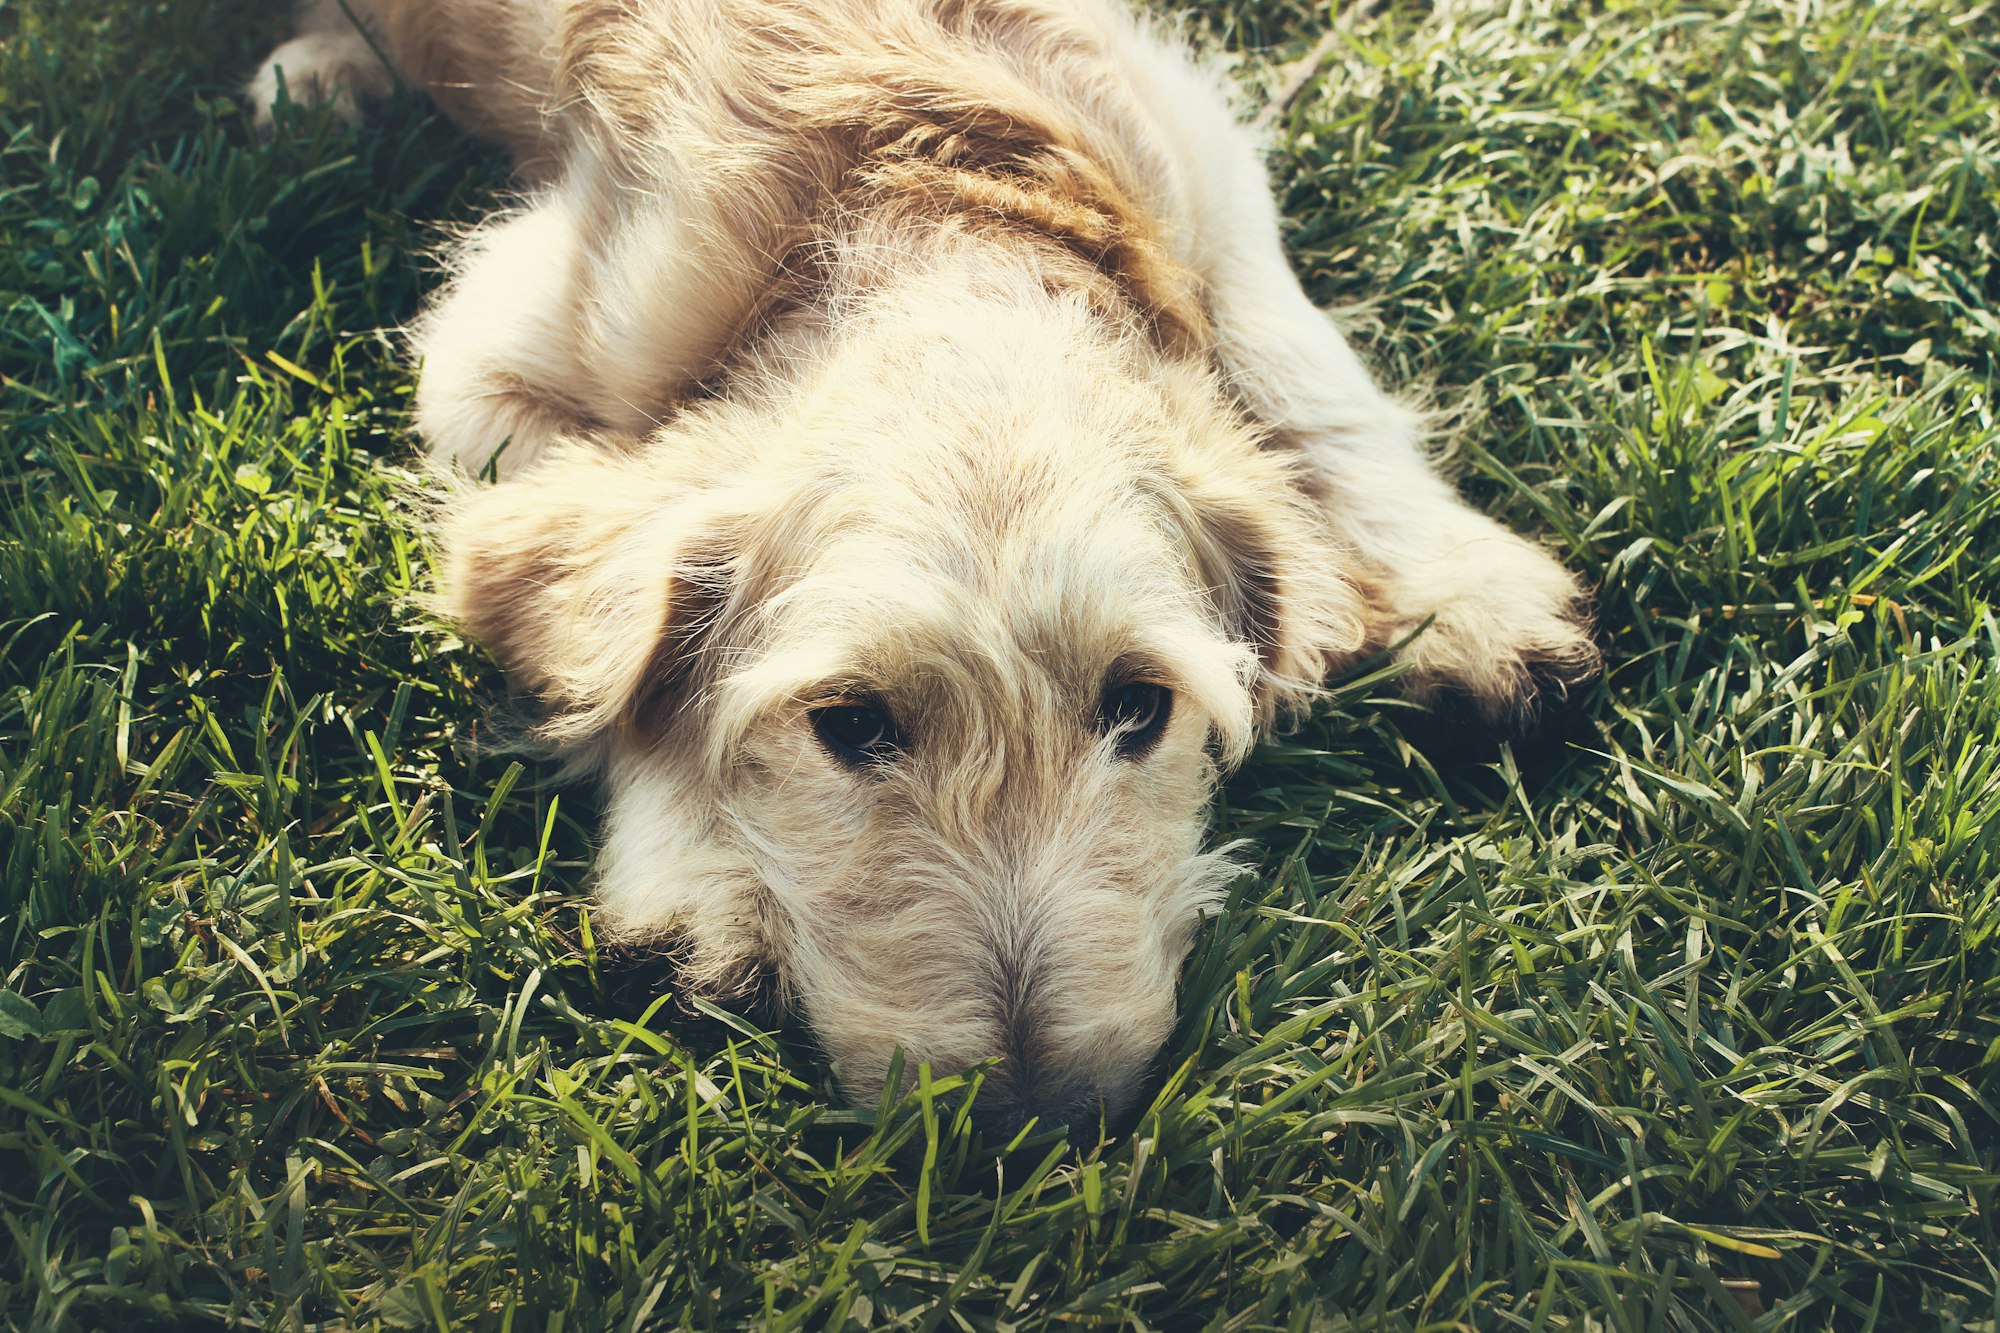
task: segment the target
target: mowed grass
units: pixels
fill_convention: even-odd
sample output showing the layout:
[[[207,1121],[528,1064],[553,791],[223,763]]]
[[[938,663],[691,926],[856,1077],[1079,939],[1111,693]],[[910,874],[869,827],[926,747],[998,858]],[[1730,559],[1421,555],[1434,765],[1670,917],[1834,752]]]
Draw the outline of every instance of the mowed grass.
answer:
[[[0,1306],[7,1328],[473,1328],[1954,1329],[2000,1329],[2000,671],[2000,460],[1992,394],[2000,352],[2000,12],[1961,0],[1395,4],[1343,28],[1275,125],[1296,257],[1317,298],[1351,307],[1383,371],[1456,412],[1451,464],[1480,502],[1541,534],[1596,585],[1608,680],[1554,739],[1482,753],[1366,666],[1228,787],[1216,823],[1264,852],[1191,958],[1159,1096],[1134,1127],[1095,1146],[977,1141],[956,1078],[870,1112],[842,1109],[806,1035],[757,1015],[686,1011],[658,964],[599,951],[585,894],[594,798],[487,738],[511,709],[493,665],[418,612],[425,542],[404,510],[411,377],[390,334],[434,280],[426,250],[505,193],[505,169],[413,100],[358,135],[309,115],[263,146],[230,93],[277,35],[279,7],[256,0],[0,0],[0,1245]],[[1323,12],[1243,3],[1198,18],[1265,86],[1327,26]]]

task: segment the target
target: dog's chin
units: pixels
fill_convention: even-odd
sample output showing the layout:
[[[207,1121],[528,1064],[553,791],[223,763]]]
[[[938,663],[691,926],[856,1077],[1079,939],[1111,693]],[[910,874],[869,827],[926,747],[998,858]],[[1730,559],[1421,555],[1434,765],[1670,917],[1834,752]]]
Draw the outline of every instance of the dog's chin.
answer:
[[[1009,1138],[1029,1130],[1059,1130],[1077,1144],[1093,1143],[1103,1136],[1122,1134],[1131,1128],[1144,1104],[1148,1074],[1156,1062],[1150,1049],[1144,1059],[1123,1061],[1118,1069],[1097,1069],[1091,1077],[1034,1086],[1013,1079],[1003,1064],[983,1081],[972,1107],[973,1123],[990,1139]]]
[[[873,1051],[865,1055],[831,1058],[841,1095],[850,1106],[865,1108],[880,1104],[891,1072],[901,1070],[898,1096],[915,1091],[921,1082],[920,1068],[929,1068],[932,1082],[958,1075],[970,1075],[971,1120],[988,1139],[1007,1139],[1029,1129],[1062,1131],[1076,1137],[1121,1132],[1130,1126],[1144,1102],[1146,1075],[1153,1063],[1149,1058],[1130,1071],[1099,1071],[1100,1076],[1032,1086],[1015,1077],[1004,1059],[928,1061],[903,1056],[900,1061]]]

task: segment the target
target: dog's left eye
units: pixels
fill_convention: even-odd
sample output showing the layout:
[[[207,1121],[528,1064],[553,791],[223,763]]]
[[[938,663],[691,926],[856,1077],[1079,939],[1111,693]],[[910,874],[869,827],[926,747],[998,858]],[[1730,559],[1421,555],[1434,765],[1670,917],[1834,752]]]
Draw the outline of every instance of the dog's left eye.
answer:
[[[1144,754],[1157,742],[1171,717],[1173,697],[1171,691],[1160,685],[1142,682],[1129,682],[1107,688],[1100,705],[1098,719],[1099,730],[1113,738],[1120,757],[1135,758]]]
[[[813,726],[824,747],[839,761],[854,767],[888,761],[904,748],[904,740],[887,710],[875,703],[838,704],[815,710],[810,715]]]

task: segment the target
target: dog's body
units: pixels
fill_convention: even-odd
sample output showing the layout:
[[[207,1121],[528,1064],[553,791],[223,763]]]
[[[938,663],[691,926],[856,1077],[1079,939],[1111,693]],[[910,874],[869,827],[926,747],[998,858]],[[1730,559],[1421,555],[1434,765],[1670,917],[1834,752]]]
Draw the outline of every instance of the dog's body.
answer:
[[[1198,846],[1214,776],[1343,661],[1404,639],[1415,689],[1463,691],[1495,718],[1532,708],[1537,675],[1574,681],[1594,663],[1571,578],[1543,552],[1464,506],[1422,458],[1415,416],[1384,395],[1289,272],[1254,138],[1232,118],[1217,79],[1112,0],[315,0],[252,89],[353,105],[401,77],[517,157],[529,194],[467,243],[456,277],[419,326],[418,426],[434,456],[505,481],[459,492],[441,524],[443,598],[549,706],[549,735],[605,769],[611,801],[598,894],[614,927],[684,940],[690,981],[710,985],[769,967],[827,1044],[851,1093],[871,1097],[897,1045],[943,1069],[1002,1056],[988,1101],[1056,1114],[1125,1100],[1171,1022],[1174,978],[1196,917],[1230,875],[1229,863]]]

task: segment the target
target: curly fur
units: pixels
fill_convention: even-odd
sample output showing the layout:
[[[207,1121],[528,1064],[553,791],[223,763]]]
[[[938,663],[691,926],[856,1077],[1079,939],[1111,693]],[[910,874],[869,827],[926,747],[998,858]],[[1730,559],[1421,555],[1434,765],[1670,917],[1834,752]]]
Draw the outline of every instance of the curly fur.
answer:
[[[1022,1113],[1122,1106],[1171,1023],[1175,975],[1196,921],[1235,871],[1226,855],[1200,849],[1214,779],[1355,655],[1402,640],[1417,690],[1460,689],[1496,716],[1529,708],[1537,672],[1583,673],[1594,660],[1571,577],[1542,551],[1463,505],[1421,455],[1417,416],[1384,394],[1288,271],[1254,137],[1231,116],[1220,81],[1157,27],[1101,0],[353,0],[311,5],[251,89],[263,107],[279,85],[352,112],[398,76],[516,155],[528,193],[473,232],[413,337],[423,365],[416,422],[434,458],[499,484],[454,486],[437,526],[441,603],[543,701],[550,743],[602,770],[611,799],[596,886],[604,919],[625,938],[679,938],[691,985],[769,971],[825,1041],[851,1093],[872,1098],[897,1047],[942,1069],[1000,1056],[994,1099]],[[859,698],[886,706],[909,741],[896,760],[856,771],[814,736],[813,709]],[[1173,720],[1150,751],[1122,755],[1097,718],[1106,690],[1131,679],[1171,688]]]

